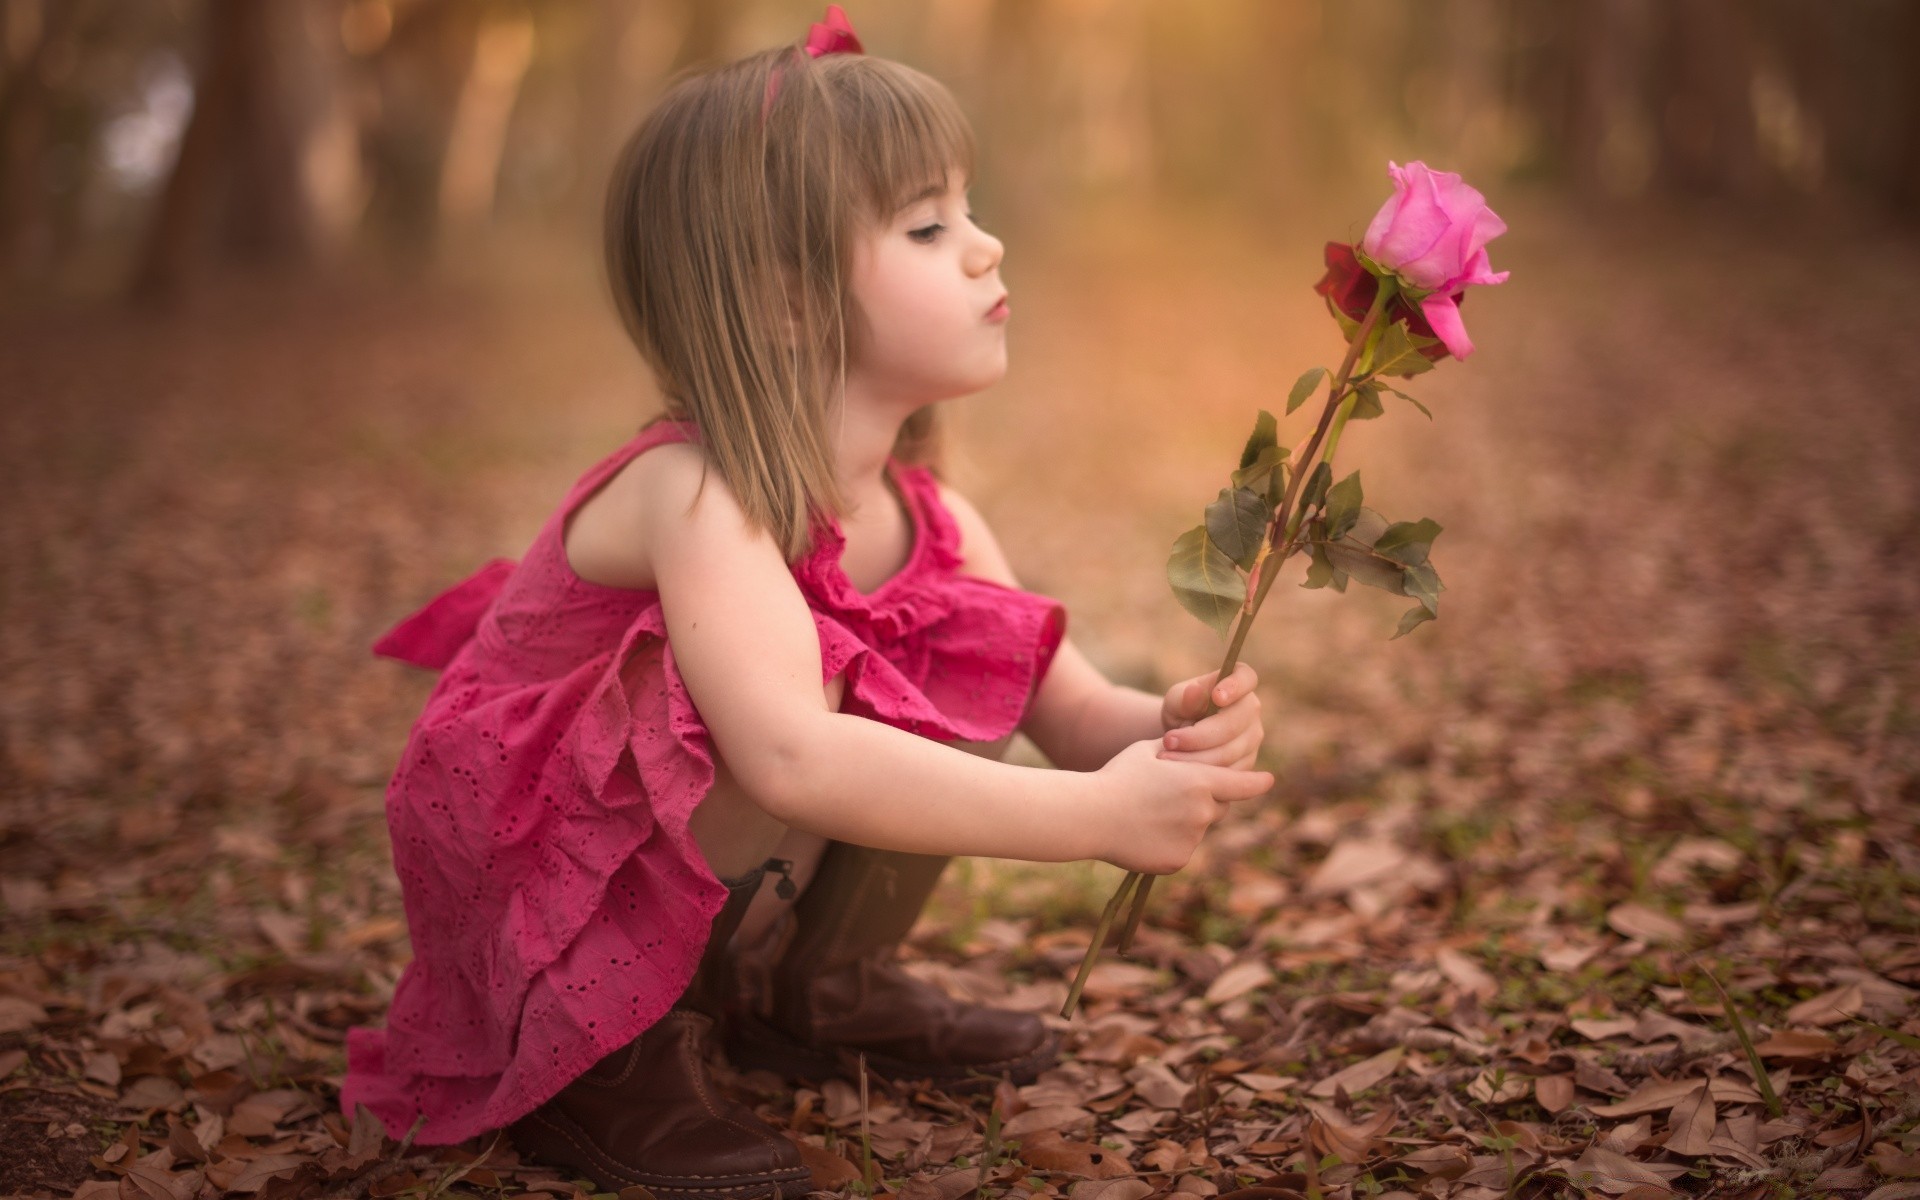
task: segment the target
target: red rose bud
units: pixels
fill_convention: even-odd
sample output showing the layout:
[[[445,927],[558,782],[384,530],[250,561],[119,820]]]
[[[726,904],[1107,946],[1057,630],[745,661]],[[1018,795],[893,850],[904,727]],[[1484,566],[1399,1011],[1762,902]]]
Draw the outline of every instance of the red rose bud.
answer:
[[[1325,249],[1326,274],[1313,289],[1327,299],[1330,310],[1343,314],[1355,323],[1363,321],[1378,291],[1378,279],[1360,264],[1351,245],[1329,242]],[[1388,306],[1387,317],[1402,322],[1411,334],[1430,339],[1436,339],[1435,331],[1418,306],[1408,302],[1403,295],[1396,295]],[[1436,341],[1420,351],[1424,356],[1435,362],[1448,356],[1444,343]],[[1456,304],[1465,300],[1463,293],[1454,297]]]

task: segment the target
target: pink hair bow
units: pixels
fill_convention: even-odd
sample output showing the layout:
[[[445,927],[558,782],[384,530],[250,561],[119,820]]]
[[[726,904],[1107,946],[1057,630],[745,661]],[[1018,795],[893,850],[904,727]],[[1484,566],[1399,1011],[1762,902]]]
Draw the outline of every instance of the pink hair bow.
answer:
[[[826,20],[811,24],[805,48],[806,53],[814,58],[833,53],[863,53],[863,46],[839,4],[828,4],[826,11]]]
[[[811,58],[838,53],[864,54],[864,48],[840,4],[828,4],[824,21],[811,23],[804,47],[805,53]],[[777,65],[769,77],[762,113],[763,124],[771,107],[779,85],[781,65]]]

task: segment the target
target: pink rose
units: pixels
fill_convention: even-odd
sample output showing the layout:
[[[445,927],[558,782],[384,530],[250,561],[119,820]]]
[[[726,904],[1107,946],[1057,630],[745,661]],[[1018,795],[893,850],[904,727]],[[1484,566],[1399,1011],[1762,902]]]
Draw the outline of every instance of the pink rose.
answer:
[[[1417,160],[1403,168],[1390,162],[1389,171],[1397,190],[1372,219],[1359,248],[1376,265],[1397,275],[1406,287],[1430,293],[1418,301],[1422,312],[1451,355],[1464,360],[1473,350],[1454,299],[1466,286],[1500,284],[1510,272],[1492,272],[1484,245],[1507,230],[1504,221],[1488,208],[1481,193],[1464,183],[1457,173],[1432,171]]]

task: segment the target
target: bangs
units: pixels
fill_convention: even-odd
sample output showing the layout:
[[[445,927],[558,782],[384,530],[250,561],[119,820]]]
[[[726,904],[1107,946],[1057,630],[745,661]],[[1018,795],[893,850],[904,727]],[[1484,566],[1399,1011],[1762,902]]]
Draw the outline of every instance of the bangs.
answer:
[[[870,218],[883,221],[929,188],[944,191],[949,171],[958,170],[968,184],[974,176],[976,149],[973,130],[947,87],[918,71],[887,59],[837,55],[824,57],[816,64],[833,96],[850,161],[855,189]]]

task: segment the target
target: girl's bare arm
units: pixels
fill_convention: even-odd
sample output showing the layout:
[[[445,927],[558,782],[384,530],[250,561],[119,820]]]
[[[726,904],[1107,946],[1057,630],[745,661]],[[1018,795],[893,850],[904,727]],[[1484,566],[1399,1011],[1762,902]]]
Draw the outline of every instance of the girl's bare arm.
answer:
[[[716,470],[700,489],[700,454],[694,446],[668,445],[649,453],[659,457],[635,495],[675,661],[719,753],[741,785],[775,819],[810,832],[884,849],[1057,861],[1106,857],[1109,851],[1095,775],[1012,766],[859,716],[835,712],[827,705],[817,628],[787,565],[768,534],[749,529],[737,500]]]

